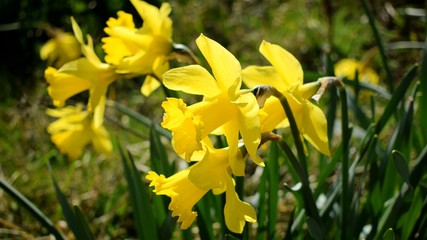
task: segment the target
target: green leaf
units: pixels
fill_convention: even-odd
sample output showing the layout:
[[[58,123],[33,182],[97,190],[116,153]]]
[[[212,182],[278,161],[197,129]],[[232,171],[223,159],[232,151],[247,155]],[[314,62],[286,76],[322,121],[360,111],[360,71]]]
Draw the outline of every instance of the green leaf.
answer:
[[[266,160],[266,166],[269,166],[264,170],[268,170],[268,183],[269,181],[268,192],[268,231],[267,235],[269,239],[274,238],[277,230],[276,226],[278,219],[278,215],[279,209],[278,211],[279,193],[279,161],[278,163],[279,157],[279,150],[277,144],[270,144],[270,149],[267,162]]]
[[[401,237],[403,239],[411,239],[410,235],[414,230],[414,229],[417,224],[417,222],[421,222],[420,216],[421,218],[423,211],[423,202],[426,195],[425,190],[426,189],[422,190],[418,187],[415,192],[413,196],[407,196],[410,197],[410,206],[408,210],[400,217],[399,221],[399,225],[400,225],[402,230]]]
[[[323,239],[323,233],[321,228],[317,222],[313,219],[309,217],[308,216],[306,220],[307,222],[308,230],[310,234],[314,239],[319,240]]]
[[[94,238],[89,227],[89,225],[80,208],[81,207],[75,206],[73,207],[75,215],[75,219],[77,220],[79,227],[80,228],[79,231],[86,236],[91,237],[86,239],[94,239]]]
[[[2,189],[18,202],[18,204],[28,210],[37,220],[43,226],[53,235],[59,240],[66,239],[66,238],[62,233],[57,230],[55,226],[49,218],[37,207],[28,199],[12,186],[1,177],[0,178],[0,188]]]
[[[266,162],[260,180],[258,189],[259,197],[257,213],[258,213],[257,218],[258,227],[257,230],[256,239],[259,240],[267,239],[271,239],[272,238],[267,238],[268,226],[267,219],[267,190],[269,182],[268,183],[269,173],[268,168],[269,166],[266,160]]]
[[[394,232],[392,228],[390,228],[384,233],[383,238],[383,240],[395,240],[395,236]]]
[[[154,124],[153,126],[150,130],[150,160],[152,164],[153,168],[152,170],[156,172],[166,174],[164,175],[169,176],[173,174],[173,169],[170,165],[168,161],[167,151],[161,142],[160,137],[158,133],[155,129]]]
[[[399,151],[395,150],[393,150],[392,153],[392,155],[396,169],[397,170],[399,174],[405,182],[407,184],[412,188],[410,181],[409,171],[408,162],[403,155]]]
[[[427,37],[425,40],[424,47],[421,60],[420,69],[420,73],[419,77],[420,83],[420,89],[421,93],[419,98],[419,106],[427,106]],[[419,112],[419,123],[423,123],[427,122],[427,111],[423,110],[420,107]],[[423,136],[424,143],[427,143],[427,128],[425,127],[420,129],[421,132]]]
[[[55,179],[51,172],[51,177],[55,190],[56,195],[61,207],[64,216],[69,228],[73,233],[76,239],[89,240],[94,238],[86,221],[83,216],[79,210],[75,211],[69,204],[65,196],[62,192]]]
[[[385,53],[385,50],[384,45],[377,28],[374,15],[370,5],[369,4],[367,0],[361,0],[362,5],[364,10],[368,17],[369,23],[374,35],[375,41],[380,53],[381,60],[386,73],[386,83],[388,87],[390,92],[394,92],[392,77],[391,71],[388,63],[388,59]]]
[[[198,203],[197,201],[196,207],[198,215],[197,219],[196,217],[198,228],[199,226],[199,232],[201,239],[214,239],[213,226],[212,228],[213,220],[211,216],[210,207],[211,206],[210,202],[210,198],[206,196],[202,198]]]
[[[170,132],[161,127],[160,125],[155,123],[150,119],[143,115],[131,109],[126,106],[108,99],[107,104],[107,105],[112,107],[120,112],[121,112],[141,123],[146,126],[154,129],[161,135],[169,139],[170,140],[172,136]]]
[[[152,206],[149,199],[149,190],[147,186],[142,182],[140,174],[136,167],[134,162],[131,156],[128,152],[124,152],[120,144],[118,146],[128,187],[132,212],[135,219],[135,225],[138,235],[139,239],[151,240],[152,239],[159,239],[158,228]]]
[[[416,77],[417,73],[417,66],[415,65],[407,72],[401,80],[399,85],[398,86],[395,90],[390,101],[388,103],[381,117],[378,121],[376,125],[375,132],[377,134],[383,129],[390,118],[396,110],[399,104],[404,98],[405,94],[412,82]]]

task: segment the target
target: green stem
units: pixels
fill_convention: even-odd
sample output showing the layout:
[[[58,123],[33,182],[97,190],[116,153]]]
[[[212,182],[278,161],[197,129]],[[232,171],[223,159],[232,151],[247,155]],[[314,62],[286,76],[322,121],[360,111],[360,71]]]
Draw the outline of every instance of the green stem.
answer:
[[[299,177],[302,184],[302,189],[303,199],[305,207],[307,214],[307,216],[315,221],[319,227],[321,236],[314,236],[323,239],[323,230],[319,214],[312,191],[310,185],[308,177],[308,173],[305,154],[304,152],[303,145],[298,129],[296,122],[289,104],[286,98],[275,90],[274,95],[279,97],[281,102],[287,116],[298,153],[299,161],[293,153],[291,149],[286,142],[282,140],[278,144],[284,151],[287,155],[292,165],[295,169]]]

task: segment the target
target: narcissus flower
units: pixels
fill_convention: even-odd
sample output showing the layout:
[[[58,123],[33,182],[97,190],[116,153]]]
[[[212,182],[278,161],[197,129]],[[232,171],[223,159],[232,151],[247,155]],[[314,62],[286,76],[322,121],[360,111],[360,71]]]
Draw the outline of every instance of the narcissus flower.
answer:
[[[172,69],[166,72],[163,76],[163,84],[170,89],[204,96],[203,101],[192,105],[187,108],[189,110],[181,110],[187,106],[178,107],[175,103],[175,110],[166,109],[165,120],[172,118],[180,111],[184,112],[190,110],[191,114],[180,113],[182,121],[186,126],[181,128],[177,128],[169,123],[171,121],[164,121],[162,126],[172,131],[174,136],[178,135],[182,129],[191,129],[187,137],[193,141],[188,140],[194,148],[181,149],[185,152],[177,152],[180,154],[185,154],[191,156],[192,152],[201,147],[193,143],[199,141],[214,132],[225,134],[230,150],[230,164],[234,175],[240,176],[244,175],[244,162],[241,154],[238,148],[239,132],[249,153],[257,164],[263,165],[262,159],[256,153],[260,140],[261,128],[258,115],[259,107],[255,97],[251,92],[240,90],[242,82],[240,64],[234,56],[218,43],[202,35],[196,41],[197,45],[209,64],[213,72],[213,76],[204,68],[199,65],[193,65]],[[176,102],[177,100],[168,99],[169,102]],[[174,139],[175,147],[178,140]],[[193,121],[193,126],[187,123]]]
[[[287,100],[291,108],[300,132],[304,138],[325,155],[330,155],[327,132],[327,122],[323,111],[309,100],[316,90],[313,88],[313,84],[303,84],[303,73],[302,68],[298,60],[289,52],[277,45],[263,41],[260,47],[260,51],[263,55],[273,66],[249,66],[243,70],[243,80],[248,87],[254,87],[260,85],[269,85],[277,89]],[[263,127],[263,130],[269,130],[278,126],[285,127],[289,125],[282,106],[277,98],[269,98],[266,102],[261,111],[265,118],[272,118],[263,120],[267,125]]]
[[[203,159],[188,168],[177,173],[172,176],[167,178],[152,171],[150,171],[146,177],[147,180],[151,181],[150,186],[154,186],[154,192],[158,195],[165,195],[171,197],[171,201],[169,208],[172,212],[172,216],[178,216],[178,222],[182,223],[181,228],[186,229],[191,226],[197,216],[197,212],[193,211],[194,206],[210,189],[215,194],[220,194],[226,191],[226,203],[224,209],[224,215],[226,224],[229,230],[236,233],[242,232],[246,222],[256,222],[256,212],[252,206],[240,200],[235,190],[235,186],[234,181],[231,176],[231,169],[229,165],[229,148],[215,149],[206,144],[206,153]]]
[[[137,0],[130,0],[143,20],[143,26],[137,29],[134,24],[132,15],[121,11],[117,12],[118,18],[110,18],[107,22],[107,26],[104,30],[109,36],[102,39],[104,49],[106,53],[105,61],[117,67],[117,72],[121,74],[126,74],[131,76],[140,75],[147,75],[141,90],[144,95],[148,95],[161,85],[151,74],[160,79],[163,73],[169,69],[168,56],[172,50],[172,21],[168,16],[172,10],[168,3],[163,3],[159,9],[143,1]]]
[[[87,37],[88,43],[84,44],[82,32],[76,22],[72,19],[73,28],[76,38],[81,45],[82,52],[84,57],[65,64],[60,68],[56,69],[52,67],[48,67],[45,71],[45,77],[49,85],[48,92],[56,107],[60,107],[64,106],[67,99],[83,91],[89,90],[90,97],[89,98],[88,111],[92,113],[100,101],[101,97],[105,95],[108,87],[112,82],[119,78],[119,75],[115,73],[115,69],[111,65],[101,62],[94,51],[92,38],[88,35]]]
[[[42,60],[47,60],[47,64],[56,67],[60,67],[67,62],[77,59],[81,54],[80,46],[78,42],[74,36],[70,33],[65,32],[58,30],[52,30],[53,37],[44,44],[40,50],[40,56]]]
[[[99,105],[93,114],[83,110],[83,105],[69,106],[59,109],[48,109],[47,114],[53,117],[60,118],[49,125],[47,130],[51,135],[51,141],[55,144],[62,154],[66,154],[71,159],[75,159],[82,155],[84,147],[91,142],[97,152],[106,154],[110,154],[112,150],[112,144],[108,133],[102,124],[103,114],[105,103],[105,98],[100,99],[104,104]]]
[[[371,68],[367,66],[366,65],[365,63],[358,61],[354,59],[350,59],[346,58],[348,59],[342,59],[335,64],[334,67],[334,71],[336,76],[339,77],[345,77],[349,79],[350,80],[354,80],[356,76],[356,70],[358,73],[358,77],[359,81],[367,82],[373,84],[378,84],[379,82],[379,77],[377,73]]]

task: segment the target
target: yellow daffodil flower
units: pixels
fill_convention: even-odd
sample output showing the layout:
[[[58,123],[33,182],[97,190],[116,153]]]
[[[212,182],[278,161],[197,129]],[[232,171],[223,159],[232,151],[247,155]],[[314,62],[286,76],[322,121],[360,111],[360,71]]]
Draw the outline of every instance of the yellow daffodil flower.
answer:
[[[356,76],[356,70],[358,73],[358,77],[359,81],[367,82],[373,84],[377,85],[379,82],[379,77],[377,73],[371,68],[365,65],[367,64],[358,61],[354,59],[350,59],[346,58],[348,59],[342,59],[335,64],[334,67],[334,71],[336,76],[339,77],[345,77],[349,79],[350,80],[354,80]]]
[[[182,99],[169,98],[161,104],[166,112],[163,119],[162,126],[167,128],[173,132],[172,144],[175,150],[179,154],[183,154],[186,161],[189,162],[194,151],[202,150],[202,143],[201,145],[202,136],[201,135],[203,127],[203,123],[198,116],[194,116],[192,112],[188,109],[186,105]]]
[[[163,3],[159,9],[143,1],[137,0],[130,0],[143,20],[143,26],[140,28],[136,28],[131,14],[121,11],[117,12],[118,18],[110,18],[107,22],[107,26],[104,30],[108,36],[102,39],[104,49],[106,53],[105,62],[115,65],[118,73],[132,76],[139,75],[147,75],[141,90],[142,94],[148,96],[153,91],[158,88],[160,84],[155,77],[149,76],[152,74],[159,78],[169,69],[168,56],[172,50],[172,20],[168,17],[171,11],[171,6],[167,3]]]
[[[101,97],[105,95],[109,85],[119,77],[115,72],[115,68],[106,63],[102,63],[94,52],[92,39],[89,35],[87,36],[88,44],[84,44],[82,32],[76,22],[72,19],[73,28],[77,40],[81,45],[82,52],[85,57],[66,63],[59,70],[49,66],[45,71],[45,77],[49,85],[48,92],[52,99],[55,107],[63,107],[67,99],[83,91],[89,90],[90,97],[89,98],[88,111],[92,112],[100,102]]]
[[[59,109],[48,109],[47,114],[53,117],[60,118],[49,125],[47,130],[51,135],[51,140],[58,148],[62,154],[66,154],[71,159],[75,159],[82,155],[83,149],[87,144],[92,143],[92,144],[97,152],[106,154],[110,154],[112,150],[112,144],[108,133],[99,120],[103,118],[103,113],[105,104],[105,99],[101,99],[104,103],[100,105],[95,111],[93,115],[87,111],[84,111],[82,105],[73,106],[69,106]]]
[[[159,175],[151,170],[145,178],[151,181],[150,186],[154,186],[154,192],[158,195],[165,195],[171,197],[171,201],[169,208],[172,212],[172,216],[178,216],[178,222],[182,222],[181,228],[186,229],[191,226],[198,214],[192,210],[195,204],[210,190],[215,194],[220,194],[226,191],[226,203],[224,209],[224,215],[226,224],[230,231],[237,233],[242,232],[246,222],[256,222],[256,212],[252,206],[240,200],[235,190],[235,185],[231,175],[231,169],[229,165],[229,148],[215,149],[206,144],[206,153],[203,159],[186,169],[177,173],[172,176],[167,178],[163,175]]]
[[[154,186],[154,192],[158,195],[165,195],[171,198],[171,203],[169,204],[169,208],[172,212],[172,217],[178,216],[178,222],[181,223],[181,229],[187,229],[193,223],[197,216],[197,212],[192,210],[194,206],[208,191],[199,188],[193,183],[189,180],[188,175],[191,169],[191,167],[177,173],[172,176],[167,178],[163,174],[159,175],[151,170],[146,177],[147,180],[151,181],[150,186]]]
[[[162,126],[172,131],[174,136],[180,133],[181,129],[186,129],[194,135],[186,137],[193,139],[192,142],[193,149],[185,149],[186,154],[191,155],[193,151],[200,150],[200,146],[194,144],[218,129],[225,134],[230,150],[230,163],[234,175],[240,176],[244,176],[244,161],[238,148],[239,132],[249,153],[257,164],[263,165],[262,159],[256,153],[260,140],[261,129],[258,114],[259,107],[255,97],[252,93],[240,90],[241,83],[242,84],[240,63],[234,56],[218,43],[202,35],[196,41],[197,45],[209,64],[213,72],[213,76],[204,68],[199,65],[193,65],[172,69],[166,72],[163,76],[163,84],[170,89],[204,96],[203,101],[192,105],[188,107],[192,114],[180,114],[186,116],[185,125],[181,128],[169,125],[169,121],[164,122]],[[171,118],[176,115],[177,109],[173,112],[165,108],[167,119]],[[190,120],[194,122],[191,131],[189,122]],[[177,140],[173,140],[176,148]],[[166,101],[177,101],[169,99]],[[177,152],[181,154],[184,152]]]
[[[51,66],[60,67],[67,62],[77,59],[81,54],[80,46],[78,42],[75,37],[71,33],[63,32],[59,30],[55,30],[57,31],[52,31],[54,36],[44,44],[40,50],[40,56],[42,60],[47,60],[47,64]]]
[[[313,84],[303,84],[303,70],[298,60],[289,52],[277,45],[263,41],[260,47],[260,51],[263,55],[273,66],[249,66],[243,70],[243,80],[248,87],[254,87],[260,85],[269,85],[277,89],[287,100],[291,108],[300,132],[305,139],[321,152],[326,155],[330,155],[327,132],[327,122],[323,111],[309,100],[313,93]],[[267,100],[261,111],[265,118],[272,118],[267,121],[268,125],[263,127],[263,130],[270,130],[279,126],[284,127],[289,126],[283,108],[277,98],[272,98]]]

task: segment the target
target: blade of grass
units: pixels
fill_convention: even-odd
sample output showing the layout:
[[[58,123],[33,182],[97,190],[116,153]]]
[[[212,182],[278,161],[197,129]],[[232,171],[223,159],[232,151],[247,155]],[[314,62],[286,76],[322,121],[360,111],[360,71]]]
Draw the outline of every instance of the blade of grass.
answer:
[[[66,238],[62,233],[57,230],[55,226],[49,218],[37,207],[28,199],[23,195],[16,189],[2,178],[0,178],[0,188],[1,188],[7,193],[16,201],[17,201],[18,205],[23,207],[29,211],[31,215],[36,218],[38,222],[50,232],[55,238],[60,240],[63,239],[65,240]]]
[[[420,83],[420,91],[421,93],[419,99],[419,106],[427,106],[427,36],[424,45],[420,67],[420,73],[419,77]],[[422,123],[426,123],[427,121],[427,111],[424,111],[420,110],[419,113],[419,122]],[[427,128],[425,127],[420,129],[422,133],[424,143],[427,143]],[[426,22],[426,26],[427,28],[427,24]]]
[[[138,113],[131,109],[126,106],[111,100],[108,100],[107,103],[108,106],[112,107],[122,113],[136,120],[146,126],[150,128],[154,128],[159,134],[165,137],[170,140],[172,138],[171,133],[163,128],[159,125],[155,123],[150,119],[145,116]]]
[[[133,210],[133,215],[135,219],[135,225],[138,235],[139,239],[144,239],[148,240],[155,239],[159,239],[158,227],[156,224],[155,215],[149,199],[149,189],[142,181],[139,173],[130,154],[128,152],[124,152],[119,143],[118,146],[128,187],[131,205]]]
[[[375,41],[380,53],[382,63],[386,73],[386,83],[390,92],[393,92],[394,89],[393,84],[391,71],[388,63],[388,59],[385,53],[385,50],[384,45],[377,27],[376,24],[373,12],[367,0],[361,0],[362,6],[364,10],[368,17],[369,23],[372,31],[374,35]]]
[[[150,160],[154,171],[159,173],[163,173],[167,176],[171,176],[173,174],[173,170],[168,161],[167,151],[161,142],[158,132],[156,131],[154,125],[150,130]]]
[[[384,111],[382,115],[378,121],[376,125],[375,132],[377,135],[383,129],[388,121],[392,115],[396,110],[399,104],[402,100],[407,90],[417,75],[417,66],[415,65],[408,71],[406,73],[400,82],[400,83],[393,94]]]

